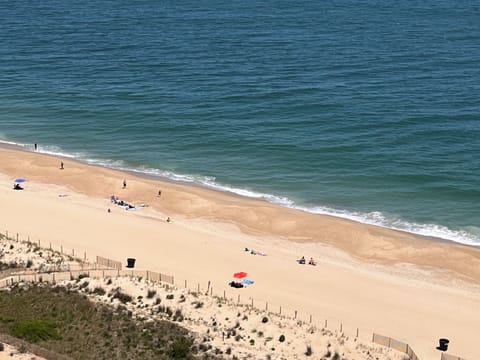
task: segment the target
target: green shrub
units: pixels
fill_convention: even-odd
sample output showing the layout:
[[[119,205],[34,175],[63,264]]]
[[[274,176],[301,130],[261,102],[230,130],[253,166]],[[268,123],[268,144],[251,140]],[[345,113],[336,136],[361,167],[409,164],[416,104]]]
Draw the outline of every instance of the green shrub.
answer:
[[[192,343],[190,340],[184,337],[177,337],[174,342],[170,345],[170,347],[168,351],[168,355],[173,359],[183,359],[187,358],[190,353],[190,350]]]
[[[123,303],[131,302],[132,301],[132,297],[130,295],[120,292],[122,291],[118,291],[113,295],[113,299],[118,299]]]
[[[93,291],[94,294],[102,296],[105,295],[106,291],[101,287],[95,287],[95,289]]]
[[[307,348],[305,354],[307,356],[311,356],[313,353],[312,349],[310,345],[307,345]]]
[[[27,320],[16,323],[13,327],[12,333],[15,337],[22,338],[28,341],[32,342],[36,342],[41,340],[56,339],[60,338],[56,328],[56,324],[52,321],[40,320]]]

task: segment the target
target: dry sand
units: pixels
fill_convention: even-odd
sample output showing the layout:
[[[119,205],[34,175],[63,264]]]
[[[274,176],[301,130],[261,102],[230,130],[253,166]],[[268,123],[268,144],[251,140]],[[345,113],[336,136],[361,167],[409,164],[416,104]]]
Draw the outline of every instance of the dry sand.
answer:
[[[0,226],[12,234],[19,232],[21,237],[41,241],[43,246],[51,242],[53,247],[75,248],[77,254],[99,255],[124,261],[128,257],[137,258],[137,267],[174,275],[177,285],[205,289],[209,280],[215,293],[234,297],[240,294],[243,302],[269,307],[293,314],[297,309],[299,318],[323,325],[326,318],[331,329],[342,327],[345,333],[352,335],[359,328],[361,338],[369,339],[373,331],[409,343],[421,359],[439,359],[438,338],[450,338],[449,352],[471,360],[480,358],[480,350],[476,344],[480,330],[480,249],[437,239],[430,239],[328,216],[314,215],[273,205],[263,201],[248,199],[196,187],[147,179],[113,170],[82,164],[71,160],[8,148],[0,148]],[[255,284],[245,289],[232,289],[227,285],[236,271],[246,271]],[[113,194],[130,203],[149,205],[134,211],[127,211],[110,202],[109,197]],[[302,255],[316,258],[318,266],[298,265],[294,260]],[[23,191],[12,191],[13,179],[19,177],[28,179]],[[252,255],[243,251],[245,246],[263,252],[268,256]],[[64,161],[65,169],[59,170],[60,161]],[[123,178],[128,186],[122,190]],[[160,188],[163,195],[156,196]]]

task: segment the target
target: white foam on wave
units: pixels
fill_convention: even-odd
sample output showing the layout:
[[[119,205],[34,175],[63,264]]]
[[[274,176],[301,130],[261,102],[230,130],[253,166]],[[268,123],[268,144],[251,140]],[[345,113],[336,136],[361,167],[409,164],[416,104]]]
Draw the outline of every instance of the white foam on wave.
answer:
[[[452,230],[445,226],[434,224],[421,224],[409,222],[398,218],[388,217],[378,211],[367,213],[335,209],[327,207],[317,207],[307,208],[301,207],[295,207],[310,213],[329,215],[359,222],[383,227],[429,237],[439,238],[468,245],[476,246],[480,246],[480,228],[472,226],[461,230]]]
[[[425,236],[440,238],[468,245],[480,246],[480,228],[472,226],[461,230],[452,230],[445,226],[434,224],[419,224],[392,217],[388,217],[380,212],[364,213],[322,206],[313,206],[309,207],[299,205],[287,197],[264,193],[244,188],[234,187],[218,183],[215,177],[209,176],[200,176],[175,173],[168,171],[145,167],[133,168],[122,161],[94,159],[83,153],[67,153],[57,146],[38,146],[37,152],[76,159],[89,164],[146,175],[153,176],[179,182],[196,184],[211,189],[230,193],[245,197],[264,200],[277,205],[300,210],[310,213],[328,215],[402,231]],[[33,144],[22,144],[0,139],[0,143],[19,146],[33,151]]]

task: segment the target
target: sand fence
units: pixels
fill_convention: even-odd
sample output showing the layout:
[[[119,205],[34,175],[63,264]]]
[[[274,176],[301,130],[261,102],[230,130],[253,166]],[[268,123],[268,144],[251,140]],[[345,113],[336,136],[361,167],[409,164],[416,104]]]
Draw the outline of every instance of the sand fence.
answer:
[[[456,356],[451,355],[446,353],[442,353],[441,358],[441,360],[466,360],[466,359]]]
[[[69,263],[67,269],[58,268],[48,272],[35,272],[29,269],[9,269],[0,272],[0,288],[22,281],[35,282],[48,282],[55,283],[61,281],[67,281],[85,277],[96,279],[102,279],[118,277],[127,277],[145,279],[152,282],[167,283],[173,286],[181,284],[175,284],[173,276],[145,270],[122,269],[122,263],[118,261],[99,256],[96,256],[95,262],[88,262],[86,252],[83,253],[83,259],[78,258],[79,253],[74,250],[68,251],[61,246],[58,253],[69,257],[71,261],[76,260],[76,267]],[[208,280],[206,288],[202,288],[198,282],[194,289],[189,289],[186,279],[182,285],[188,290],[229,300],[239,306],[247,306],[257,310],[267,312],[296,320],[300,323],[316,325],[338,331],[343,334],[345,330],[341,321],[329,323],[327,319],[318,324],[311,315],[300,314],[298,310],[285,309],[281,306],[274,306],[266,302],[264,307],[260,308],[258,303],[252,298],[248,298],[246,303],[239,293],[232,296],[225,291],[221,294],[214,294],[213,284]],[[420,360],[412,349],[407,343],[373,332],[372,342],[394,349],[405,354],[412,360]],[[7,231],[4,235],[0,233],[0,239],[4,238],[15,241],[41,247],[40,240],[32,242],[28,235],[26,240],[21,240],[17,232],[13,238]],[[443,353],[440,360],[467,360],[462,358]],[[358,338],[360,330],[355,328],[352,335]],[[52,246],[49,242],[49,250],[55,251]]]
[[[373,335],[372,342],[391,348],[404,353],[408,355],[411,360],[419,360],[419,359],[412,349],[408,344],[389,337],[373,333]]]

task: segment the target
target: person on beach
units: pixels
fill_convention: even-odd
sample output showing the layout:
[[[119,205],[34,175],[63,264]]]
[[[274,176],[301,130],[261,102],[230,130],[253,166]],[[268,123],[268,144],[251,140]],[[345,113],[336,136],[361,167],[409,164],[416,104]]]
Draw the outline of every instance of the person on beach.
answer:
[[[34,146],[34,150],[37,151],[37,143],[35,143]]]
[[[160,189],[158,192],[158,197],[160,197],[162,192]]]
[[[301,264],[305,264],[306,262],[304,255],[303,257],[302,255],[301,259],[298,260],[298,263]]]
[[[314,259],[313,258],[313,257],[311,257],[308,263],[310,265],[314,265],[315,267],[316,263]]]
[[[126,182],[125,178],[123,181],[123,189],[125,189],[127,185]]]
[[[63,170],[64,169],[64,165],[63,160],[60,165],[60,169]]]
[[[171,221],[169,216],[168,218],[167,216],[166,222],[170,223],[169,222]]]

